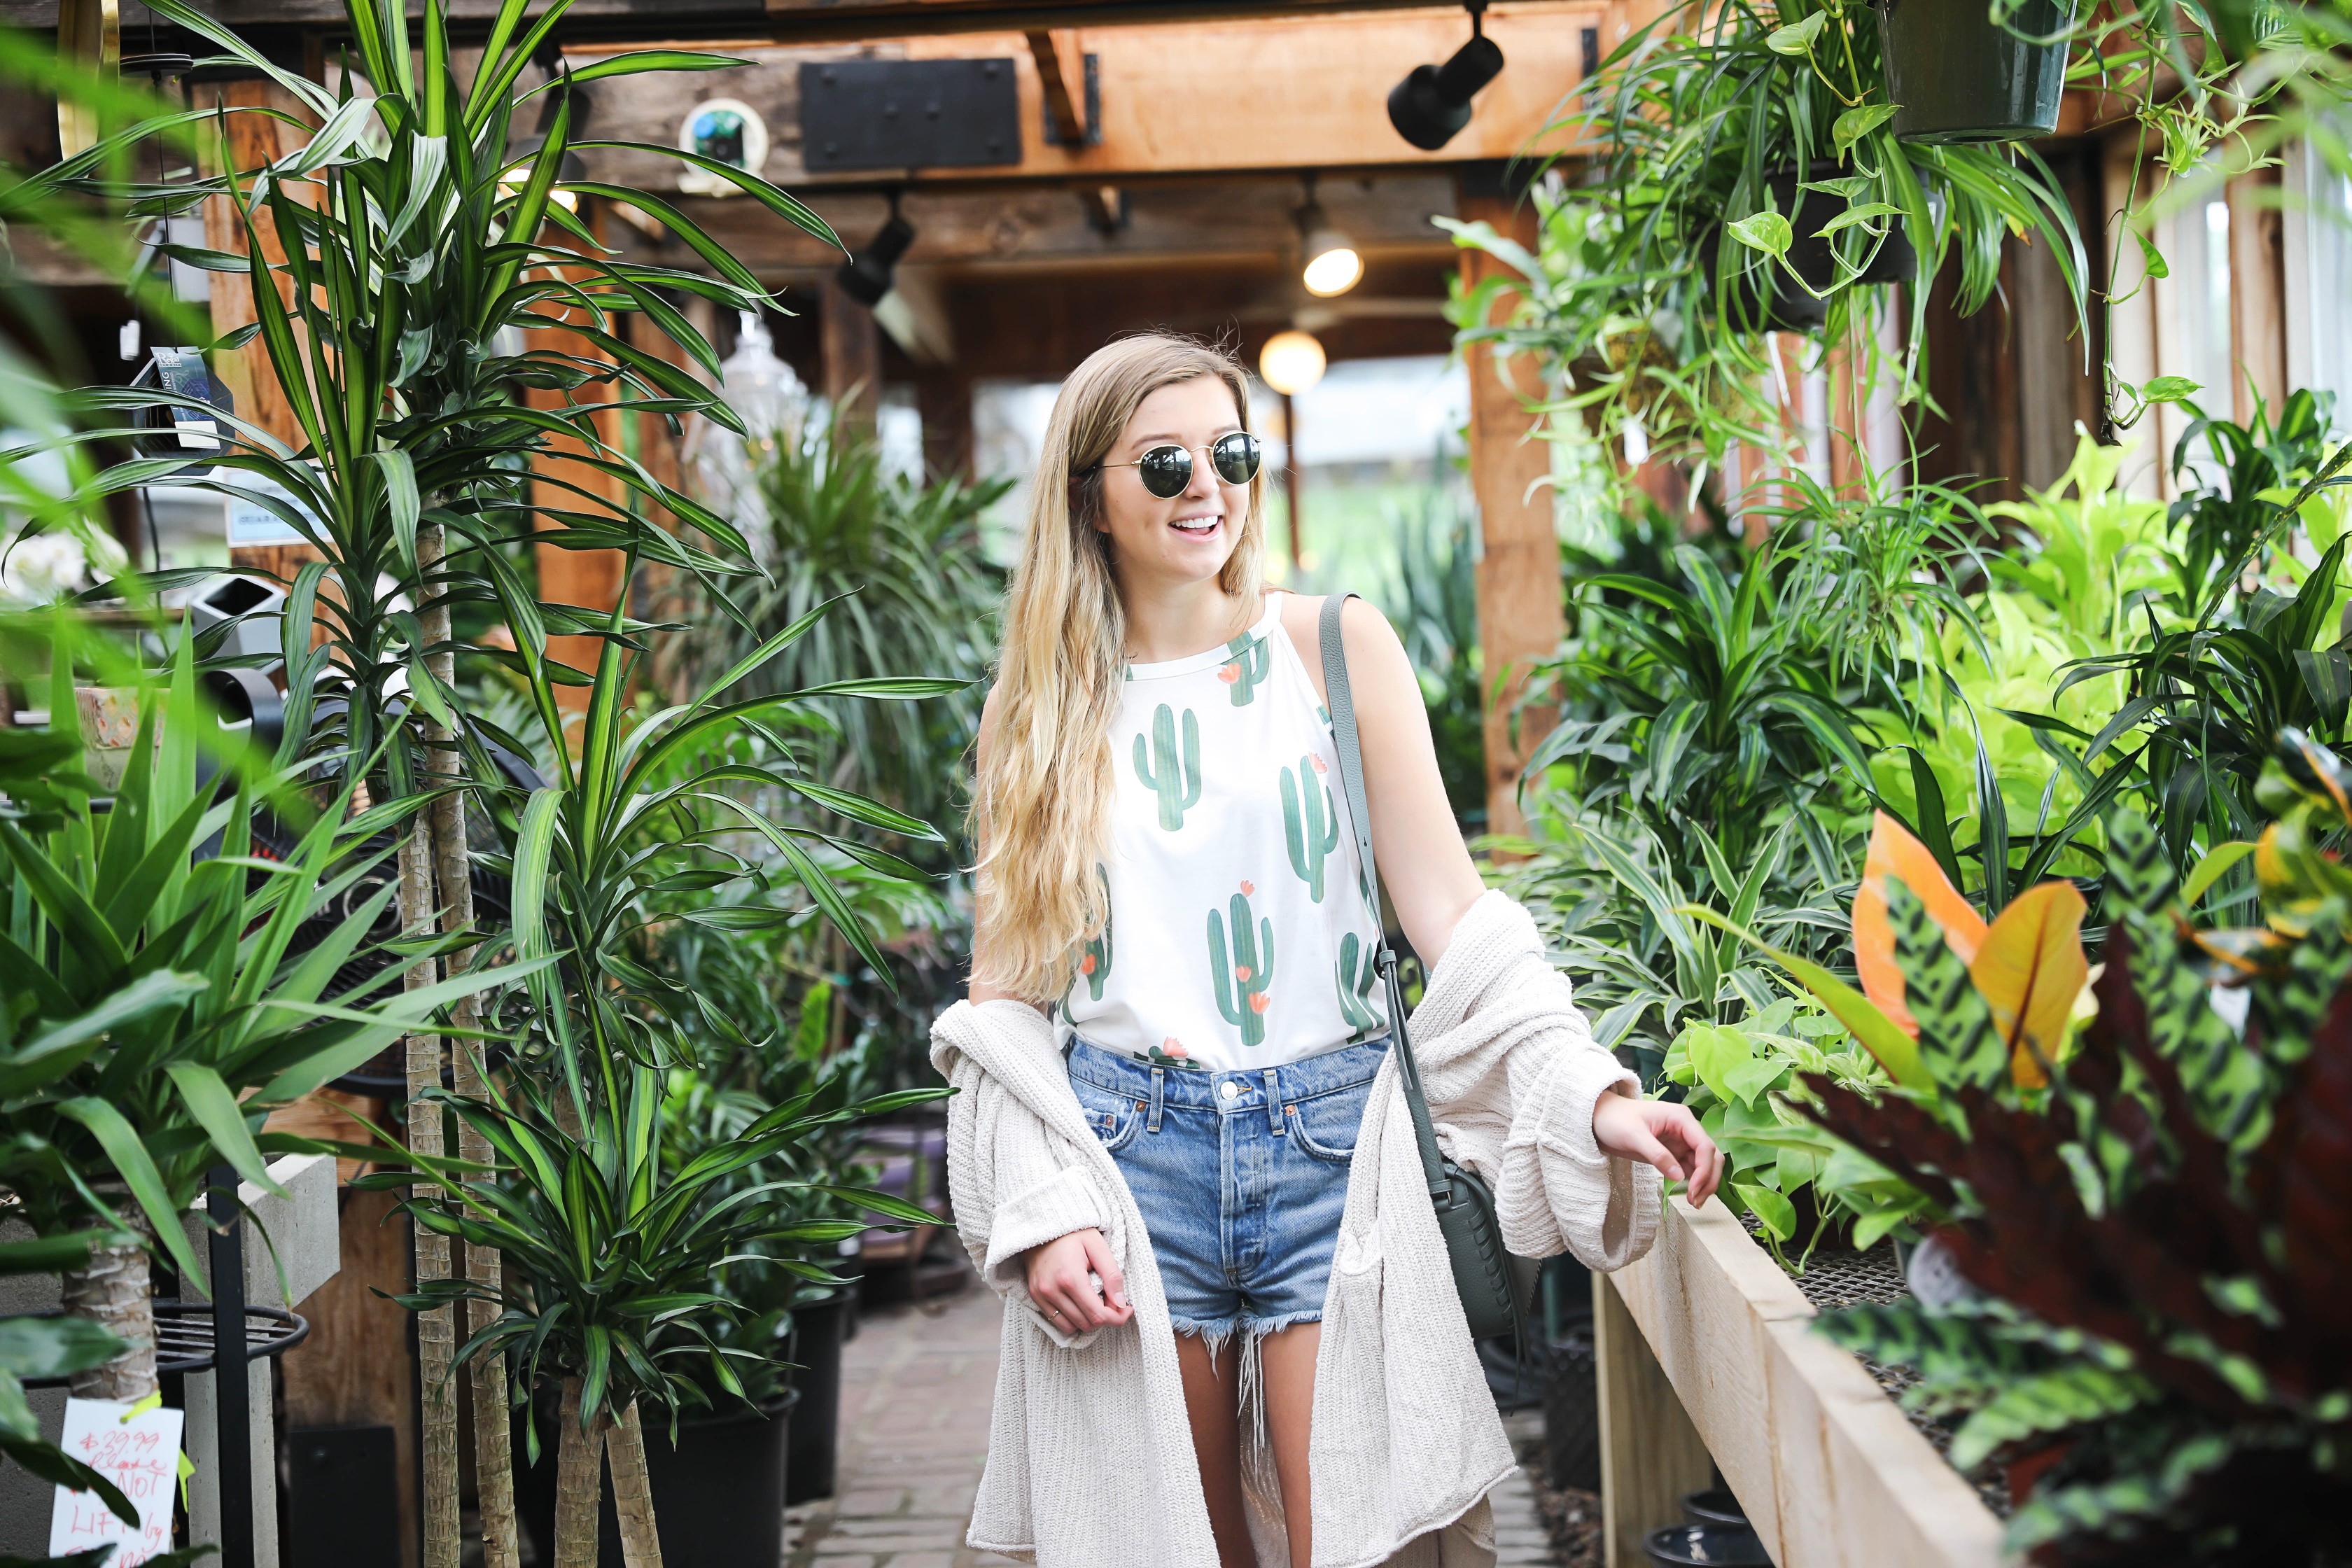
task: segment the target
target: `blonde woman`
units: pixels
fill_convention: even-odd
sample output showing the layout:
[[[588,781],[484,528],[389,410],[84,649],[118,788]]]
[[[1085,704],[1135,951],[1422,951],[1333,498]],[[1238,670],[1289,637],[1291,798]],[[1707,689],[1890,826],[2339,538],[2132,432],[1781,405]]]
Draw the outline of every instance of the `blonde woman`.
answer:
[[[1050,422],[977,752],[978,912],[971,993],[936,1026],[934,1058],[961,1092],[950,1105],[950,1174],[957,1222],[983,1274],[1008,1300],[995,1420],[971,1544],[1069,1566],[1491,1563],[1484,1492],[1511,1464],[1453,1288],[1392,1068],[1371,958],[1380,940],[1341,780],[1317,638],[1319,601],[1265,589],[1261,458],[1241,371],[1223,354],[1186,339],[1150,334],[1111,342],[1064,384]],[[1394,632],[1356,601],[1339,620],[1358,716],[1375,860],[1403,932],[1432,971],[1412,1033],[1433,1110],[1454,1156],[1496,1182],[1506,1241],[1527,1255],[1572,1248],[1595,1267],[1617,1267],[1648,1246],[1662,1172],[1703,1204],[1720,1176],[1720,1157],[1685,1110],[1640,1100],[1634,1081],[1592,1042],[1522,910],[1484,889],[1447,807],[1417,681]]]

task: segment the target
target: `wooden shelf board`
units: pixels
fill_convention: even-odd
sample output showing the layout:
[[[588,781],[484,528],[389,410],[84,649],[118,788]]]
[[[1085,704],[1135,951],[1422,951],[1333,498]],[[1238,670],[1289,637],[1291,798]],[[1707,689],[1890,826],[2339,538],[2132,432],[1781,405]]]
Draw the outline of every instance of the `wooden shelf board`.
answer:
[[[1895,1562],[1911,1568],[1993,1568],[2003,1563],[2000,1523],[1853,1357],[1809,1331],[1815,1310],[1719,1202],[1696,1212],[1677,1198],[1667,1203],[1657,1244],[1646,1258],[1609,1277],[1779,1568],[1871,1568]]]

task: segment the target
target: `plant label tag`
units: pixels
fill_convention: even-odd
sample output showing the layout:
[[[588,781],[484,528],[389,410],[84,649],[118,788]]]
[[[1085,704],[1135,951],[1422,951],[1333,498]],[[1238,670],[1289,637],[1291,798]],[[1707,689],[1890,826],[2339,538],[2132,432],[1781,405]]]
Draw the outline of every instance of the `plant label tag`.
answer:
[[[287,521],[282,514],[245,495],[226,495],[227,543],[233,547],[302,544],[310,542],[302,532]],[[315,513],[293,494],[268,479],[245,471],[218,469],[215,477],[240,489],[273,500],[315,524]]]
[[[174,1487],[178,1475],[184,1412],[158,1406],[138,1409],[131,1404],[69,1398],[60,1446],[68,1455],[99,1471],[129,1499],[141,1515],[136,1528],[117,1518],[95,1492],[57,1486],[48,1549],[51,1557],[64,1556],[111,1543],[119,1544],[108,1568],[133,1568],[172,1550]]]

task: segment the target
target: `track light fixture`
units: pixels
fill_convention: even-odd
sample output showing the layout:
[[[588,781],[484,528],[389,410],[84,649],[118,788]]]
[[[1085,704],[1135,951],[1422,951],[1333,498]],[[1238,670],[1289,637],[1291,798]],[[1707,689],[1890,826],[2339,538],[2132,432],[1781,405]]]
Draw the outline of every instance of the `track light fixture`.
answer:
[[[1305,175],[1305,203],[1297,215],[1302,238],[1302,284],[1310,294],[1328,298],[1346,292],[1360,281],[1365,267],[1352,239],[1334,226],[1315,196],[1315,175]]]
[[[1418,65],[1388,96],[1388,110],[1392,125],[1408,142],[1426,152],[1443,148],[1471,119],[1471,100],[1502,70],[1505,62],[1500,47],[1483,35],[1483,15],[1487,0],[1465,0],[1474,36],[1442,66]]]
[[[894,288],[894,268],[916,237],[916,229],[900,215],[898,193],[894,192],[889,195],[890,212],[888,218],[866,247],[854,253],[839,268],[835,278],[843,290],[872,310]]]

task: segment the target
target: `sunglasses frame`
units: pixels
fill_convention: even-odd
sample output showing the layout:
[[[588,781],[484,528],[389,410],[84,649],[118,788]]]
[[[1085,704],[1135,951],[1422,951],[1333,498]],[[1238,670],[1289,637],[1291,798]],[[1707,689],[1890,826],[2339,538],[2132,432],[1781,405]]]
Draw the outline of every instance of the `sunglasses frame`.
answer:
[[[1126,463],[1098,463],[1097,468],[1134,468],[1146,491],[1160,500],[1172,500],[1183,494],[1192,481],[1194,449],[1171,441],[1154,444],[1136,459]],[[1246,485],[1255,479],[1263,468],[1263,442],[1255,432],[1236,429],[1197,449],[1210,453],[1210,465],[1223,484]],[[1175,489],[1164,494],[1153,487],[1143,472],[1144,465],[1157,454],[1172,450],[1181,453],[1184,462],[1181,480]],[[1215,450],[1229,441],[1246,441],[1249,457],[1249,471],[1238,479],[1229,478],[1216,463]]]

